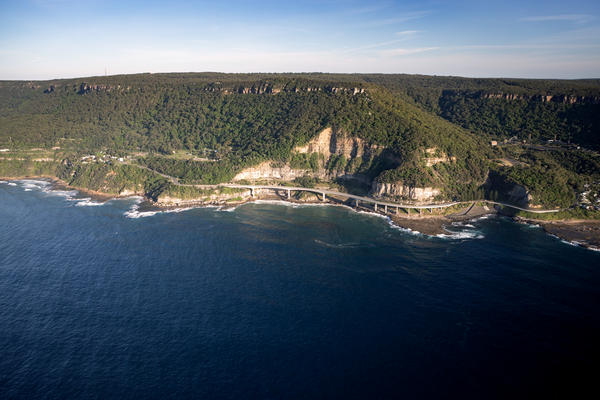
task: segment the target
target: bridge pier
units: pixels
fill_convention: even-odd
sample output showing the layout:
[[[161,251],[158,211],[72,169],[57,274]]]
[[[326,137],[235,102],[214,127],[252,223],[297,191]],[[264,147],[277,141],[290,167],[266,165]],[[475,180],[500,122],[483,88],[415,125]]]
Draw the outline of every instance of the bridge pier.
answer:
[[[387,205],[384,205],[384,211],[386,215],[388,211],[387,210]]]
[[[325,193],[322,193],[322,197],[323,195],[322,200],[324,203],[325,201]]]
[[[396,207],[396,215],[400,214],[399,213],[399,207]]]
[[[251,188],[251,196],[254,197],[255,195],[254,188]]]
[[[377,211],[377,203],[374,203],[374,210]]]
[[[287,192],[287,199],[289,200],[291,196],[291,190],[288,189]]]

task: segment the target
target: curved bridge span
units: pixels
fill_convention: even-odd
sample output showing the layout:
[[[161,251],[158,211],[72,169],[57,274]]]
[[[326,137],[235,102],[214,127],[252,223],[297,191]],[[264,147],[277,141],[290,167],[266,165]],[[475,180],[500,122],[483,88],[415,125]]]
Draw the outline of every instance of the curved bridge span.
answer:
[[[454,205],[468,203],[483,202],[489,204],[494,204],[519,210],[538,214],[564,211],[560,209],[548,210],[535,210],[522,208],[509,204],[484,200],[456,202],[437,204],[422,205],[418,206],[414,205],[408,205],[378,201],[372,198],[365,197],[328,190],[312,188],[282,186],[264,185],[244,185],[232,184],[204,185],[182,184],[176,178],[137,164],[131,164],[124,162],[123,164],[133,165],[142,168],[160,175],[170,180],[174,184],[178,186],[184,186],[215,189],[219,187],[241,188],[250,189],[253,197],[255,194],[255,189],[264,189],[278,191],[287,191],[287,198],[291,199],[291,191],[302,191],[315,193],[322,196],[322,201],[325,201],[326,195],[347,197],[355,200],[355,205],[358,206],[360,202],[373,204],[375,211],[378,211],[378,207],[382,207],[384,212],[388,214],[388,207],[395,208],[396,214],[402,209],[409,213],[411,209],[417,210],[421,213],[423,209],[432,211],[434,209],[449,207]]]
[[[421,205],[410,205],[378,201],[372,198],[365,197],[328,190],[312,188],[260,185],[248,185],[223,184],[215,186],[221,186],[235,188],[243,188],[250,189],[254,197],[254,189],[263,189],[279,191],[287,191],[287,198],[291,199],[291,191],[303,191],[315,193],[321,195],[322,201],[325,201],[326,195],[347,197],[355,200],[357,206],[360,202],[373,204],[376,212],[379,208],[383,208],[384,213],[388,213],[388,207],[394,209],[398,213],[400,209],[405,209],[408,213],[410,209],[418,210],[420,213],[423,209],[432,211],[433,209],[444,208],[459,204],[481,202],[489,204],[495,204],[516,209],[523,211],[535,213],[548,213],[561,211],[560,209],[548,210],[535,210],[522,208],[509,204],[484,200],[461,202],[453,202],[437,204]],[[199,187],[208,187],[201,185],[195,185]]]

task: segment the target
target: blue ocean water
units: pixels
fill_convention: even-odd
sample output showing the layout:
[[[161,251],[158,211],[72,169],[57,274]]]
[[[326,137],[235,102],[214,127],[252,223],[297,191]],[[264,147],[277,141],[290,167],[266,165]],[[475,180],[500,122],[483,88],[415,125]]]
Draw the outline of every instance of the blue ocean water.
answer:
[[[442,238],[423,236],[391,226],[386,219],[340,207],[252,203],[232,209],[202,208],[169,212],[142,212],[137,198],[112,200],[102,205],[88,199],[76,199],[73,192],[51,191],[45,181],[0,182],[0,398],[135,398],[278,399],[283,398],[350,399],[586,398],[591,387],[598,394],[595,378],[599,368],[600,253],[564,243],[537,228],[497,218],[486,218],[453,226],[454,236]]]

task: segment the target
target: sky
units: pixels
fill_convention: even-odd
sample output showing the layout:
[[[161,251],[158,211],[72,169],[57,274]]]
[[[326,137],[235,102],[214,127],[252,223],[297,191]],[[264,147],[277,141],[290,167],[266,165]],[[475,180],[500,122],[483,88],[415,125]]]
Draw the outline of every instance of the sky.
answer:
[[[254,0],[171,1],[89,0],[0,0],[0,80],[40,80],[153,72],[325,72],[348,73],[399,73],[446,76],[524,78],[559,78],[563,79],[600,78],[600,0],[561,1],[555,0],[460,0],[456,1],[434,0],[405,1],[305,0],[286,1]]]

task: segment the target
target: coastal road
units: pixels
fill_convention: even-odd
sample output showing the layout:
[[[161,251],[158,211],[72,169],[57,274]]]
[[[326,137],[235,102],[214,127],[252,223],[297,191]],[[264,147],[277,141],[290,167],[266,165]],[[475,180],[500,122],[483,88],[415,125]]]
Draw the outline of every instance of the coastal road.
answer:
[[[126,162],[121,162],[124,164],[138,167],[157,174],[171,181],[174,185],[181,186],[194,187],[204,189],[215,189],[219,187],[241,188],[250,189],[254,196],[254,189],[281,190],[288,191],[288,199],[291,191],[303,191],[321,194],[325,202],[325,195],[336,196],[341,196],[367,203],[374,204],[376,212],[378,207],[383,207],[386,213],[388,207],[395,207],[397,212],[399,208],[406,209],[416,209],[420,210],[425,209],[444,208],[459,204],[470,203],[474,203],[473,201],[451,202],[447,203],[423,205],[411,205],[378,201],[372,198],[364,197],[336,191],[322,189],[284,186],[266,185],[246,185],[230,184],[208,185],[202,185],[182,184],[176,178],[137,164],[133,164]],[[547,210],[538,210],[522,208],[509,204],[484,200],[479,200],[479,202],[498,205],[528,212],[542,214],[562,211],[561,209]]]

